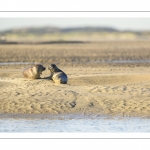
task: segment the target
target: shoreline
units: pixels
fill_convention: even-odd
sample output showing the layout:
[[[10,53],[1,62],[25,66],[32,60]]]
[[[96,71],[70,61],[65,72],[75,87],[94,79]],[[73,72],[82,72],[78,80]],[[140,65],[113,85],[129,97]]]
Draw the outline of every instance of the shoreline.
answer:
[[[70,119],[99,119],[97,118],[103,119],[101,118],[106,119],[114,119],[112,118],[116,119],[131,118],[137,118],[150,119],[150,116],[121,116],[117,115],[113,116],[112,115],[96,114],[56,114],[58,115],[54,114],[50,114],[48,113],[46,114],[0,114],[0,119],[50,119],[54,120],[59,119],[57,120]]]

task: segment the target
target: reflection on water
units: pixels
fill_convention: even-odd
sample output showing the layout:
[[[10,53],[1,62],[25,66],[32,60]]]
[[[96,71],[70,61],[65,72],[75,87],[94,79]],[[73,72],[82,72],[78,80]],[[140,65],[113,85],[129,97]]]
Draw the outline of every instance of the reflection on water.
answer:
[[[61,118],[51,119],[45,118],[20,119],[16,119],[8,118],[0,119],[0,132],[150,132],[150,119],[138,118],[127,117],[123,118],[110,118],[101,117],[97,118],[65,118]]]

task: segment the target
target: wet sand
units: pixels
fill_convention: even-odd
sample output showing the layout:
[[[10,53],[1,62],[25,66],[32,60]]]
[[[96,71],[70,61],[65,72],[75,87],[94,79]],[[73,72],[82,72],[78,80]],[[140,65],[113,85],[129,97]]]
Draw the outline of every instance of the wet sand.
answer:
[[[101,52],[94,53],[91,49],[85,55],[85,50],[74,56],[75,52],[66,51],[70,52],[65,57],[59,54],[63,48],[59,47],[53,54],[55,59],[54,63],[58,64],[59,68],[63,70],[67,74],[69,79],[68,84],[56,84],[47,78],[50,74],[49,70],[45,70],[42,75],[42,79],[33,80],[25,79],[22,74],[22,70],[28,65],[1,65],[0,78],[0,116],[17,115],[29,115],[33,114],[46,115],[71,114],[98,115],[123,116],[143,116],[150,117],[150,71],[148,62],[140,64],[136,63],[128,64],[109,64],[105,62],[94,64],[92,60],[99,57],[96,55],[103,56]],[[21,62],[20,58],[24,56],[24,59],[33,61],[34,54],[28,52],[31,56],[24,54],[23,50],[22,54],[19,58],[19,50],[15,51],[15,48],[9,56],[8,53],[12,47],[3,46],[5,47],[0,46],[0,52],[3,53],[3,62],[13,62]],[[146,53],[138,52],[133,48],[137,60],[141,60],[148,59],[150,51],[150,47],[147,42]],[[45,51],[37,50],[38,57],[39,59],[41,54],[41,61],[35,57],[35,61],[40,62],[46,67],[53,60],[46,61],[49,59],[44,57]],[[125,60],[122,58],[131,58],[127,55],[134,52],[130,49],[125,48],[126,54],[118,53],[120,60]],[[67,63],[68,58],[72,58],[74,57],[69,64],[69,62]],[[117,53],[114,53],[111,58],[116,57]],[[82,62],[86,59],[89,62]],[[12,53],[17,54],[12,57]],[[131,43],[131,47],[135,47],[133,45]],[[81,44],[81,48],[85,47]],[[110,53],[109,53],[107,54],[110,57]],[[137,46],[136,49],[141,46]],[[132,60],[132,55],[130,55]],[[28,46],[29,50],[30,46]]]

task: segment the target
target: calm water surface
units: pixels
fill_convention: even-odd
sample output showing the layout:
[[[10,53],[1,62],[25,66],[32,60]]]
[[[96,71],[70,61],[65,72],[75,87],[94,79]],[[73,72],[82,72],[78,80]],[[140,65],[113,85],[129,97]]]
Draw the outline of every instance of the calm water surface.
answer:
[[[24,119],[18,118],[0,118],[0,132],[144,132],[142,133],[150,132],[150,119],[143,118],[123,117],[96,117],[90,118],[92,117],[87,117],[77,118],[79,117],[71,118],[61,117],[59,118],[28,118]]]

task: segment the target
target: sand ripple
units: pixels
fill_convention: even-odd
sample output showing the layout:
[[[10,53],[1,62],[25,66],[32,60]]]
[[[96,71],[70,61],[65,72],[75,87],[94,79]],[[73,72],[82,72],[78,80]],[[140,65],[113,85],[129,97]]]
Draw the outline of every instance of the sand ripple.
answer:
[[[127,116],[150,116],[150,80],[149,71],[146,72],[146,68],[137,68],[132,71],[128,68],[120,73],[120,69],[114,69],[115,73],[109,69],[98,70],[91,73],[91,68],[84,68],[80,67],[75,69],[69,68],[66,70],[69,75],[69,81],[67,85],[63,85],[55,84],[51,81],[47,79],[44,79],[49,73],[48,71],[42,75],[43,79],[33,80],[24,79],[20,73],[20,70],[15,69],[13,76],[5,76],[2,74],[6,71],[2,69],[1,73],[0,82],[0,113],[9,113],[32,114],[30,113],[41,114],[47,113],[54,114],[70,113],[91,114],[101,114]],[[16,74],[17,78],[13,78]]]

